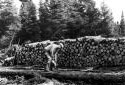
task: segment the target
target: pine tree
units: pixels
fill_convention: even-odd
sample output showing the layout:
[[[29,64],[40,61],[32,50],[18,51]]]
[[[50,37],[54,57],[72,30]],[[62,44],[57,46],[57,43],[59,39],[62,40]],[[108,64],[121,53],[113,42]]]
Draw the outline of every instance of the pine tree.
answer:
[[[20,32],[18,33],[17,38],[20,38],[21,41],[19,42],[22,43],[29,40],[33,42],[41,40],[40,39],[40,29],[39,28],[37,19],[36,14],[36,9],[34,3],[33,4],[32,0],[28,0],[26,1],[22,1],[21,9],[20,10],[20,14],[22,27]]]
[[[69,35],[66,37],[71,38],[75,38],[80,36],[81,28],[82,25],[86,24],[87,20],[86,17],[82,17],[81,13],[82,14],[86,14],[85,13],[86,8],[85,10],[85,4],[83,4],[78,1],[74,0],[68,0],[70,1],[66,3],[68,3],[67,6],[68,10],[67,8],[67,14],[65,15],[68,15],[67,20],[67,33],[64,34],[68,35],[67,34]]]
[[[48,35],[48,38],[47,36],[43,38],[51,39],[50,38],[50,36],[55,37],[59,34],[57,33],[63,34],[60,36],[62,36],[66,38],[74,38],[78,35],[79,35],[81,24],[82,24],[86,23],[85,18],[83,19],[81,15],[81,12],[77,10],[81,9],[80,8],[81,4],[75,0],[53,0],[49,1],[45,3],[41,4],[40,11],[39,9],[40,13],[40,20],[41,26],[43,33],[43,37],[45,32],[45,36],[47,31]],[[65,31],[65,33],[62,32]],[[82,5],[84,5],[83,3]],[[82,11],[84,11],[83,9]]]
[[[117,22],[113,24],[112,30],[111,34],[112,32],[112,36],[116,37],[120,37],[121,33],[121,28],[120,30],[119,22]]]
[[[104,35],[108,37],[109,36],[111,35],[112,25],[113,27],[112,23],[113,25],[113,19],[112,14],[104,2],[102,2],[101,11],[101,21],[98,25],[100,29],[99,32],[100,35]]]
[[[124,36],[125,34],[125,27],[124,14],[122,10],[121,20],[120,21],[120,25],[121,33],[120,31],[121,36]]]
[[[87,1],[85,0],[86,8],[85,12],[83,11],[85,13],[82,13],[82,16],[85,21],[86,18],[86,24],[81,27],[83,27],[82,32],[82,36],[86,36],[84,35],[91,36],[98,35],[98,29],[99,31],[98,26],[99,22],[100,24],[101,19],[100,18],[101,14],[99,10],[100,9],[95,8],[95,2],[94,4],[93,0],[89,0]]]
[[[44,4],[41,0],[40,2],[39,15],[39,21],[40,21],[39,25],[40,27],[42,40],[48,39],[51,35],[50,36],[51,32],[51,27],[50,29],[51,23],[49,21],[51,20],[50,16],[51,18],[51,13],[49,9],[49,5],[48,1],[44,2]],[[46,36],[46,34],[47,34],[47,35]]]
[[[93,0],[47,0],[47,2],[41,4],[40,7],[39,11],[40,13],[40,26],[43,33],[42,34],[43,39],[50,39],[51,35],[53,37],[58,35],[58,33],[65,38],[75,38],[87,35],[96,35],[101,34],[100,32],[99,25],[101,21],[101,13],[96,7],[95,9],[95,4]],[[47,34],[49,35],[46,35]]]
[[[0,27],[1,25],[0,30],[0,39],[1,37],[0,42],[1,46],[5,47],[4,46],[6,47],[7,46],[9,45],[11,40],[12,40],[12,38],[14,31],[18,30],[15,28],[15,26],[17,23],[16,19],[17,21],[18,19],[17,14],[17,10],[14,5],[13,2],[13,0],[4,0],[0,1]],[[13,28],[12,26],[13,24]]]
[[[13,0],[2,0],[4,1],[0,1],[0,27],[1,25],[0,30],[0,37],[5,34],[7,33],[5,32],[9,30],[9,25],[11,25],[14,21],[16,13],[15,9],[16,11],[16,9],[13,5]]]

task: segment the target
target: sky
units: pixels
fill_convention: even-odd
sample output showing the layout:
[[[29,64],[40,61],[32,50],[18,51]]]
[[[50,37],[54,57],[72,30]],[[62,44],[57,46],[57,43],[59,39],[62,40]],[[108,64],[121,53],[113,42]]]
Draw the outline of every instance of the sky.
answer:
[[[96,7],[99,8],[100,8],[101,3],[104,1],[105,3],[108,7],[112,13],[114,18],[114,21],[120,21],[121,17],[122,10],[123,11],[125,15],[125,0],[93,0],[96,2]],[[19,10],[19,8],[21,4],[22,3],[18,0],[13,0],[15,1],[15,5]],[[39,0],[33,0],[33,1],[35,4],[38,10],[39,6],[38,3],[39,5]]]
[[[105,3],[113,14],[114,20],[115,21],[120,21],[122,12],[123,11],[125,17],[125,0],[93,0],[96,1],[96,7],[100,8],[101,3],[104,1]]]

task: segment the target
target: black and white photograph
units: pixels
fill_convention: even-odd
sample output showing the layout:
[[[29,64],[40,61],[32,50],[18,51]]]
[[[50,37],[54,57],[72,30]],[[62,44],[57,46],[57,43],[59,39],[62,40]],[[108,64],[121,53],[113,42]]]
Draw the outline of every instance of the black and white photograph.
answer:
[[[0,85],[125,85],[125,0],[0,0]]]

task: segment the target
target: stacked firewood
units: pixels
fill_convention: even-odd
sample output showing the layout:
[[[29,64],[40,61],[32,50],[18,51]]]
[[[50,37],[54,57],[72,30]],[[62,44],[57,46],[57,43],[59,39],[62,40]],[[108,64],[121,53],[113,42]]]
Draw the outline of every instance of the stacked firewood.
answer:
[[[14,60],[10,61],[11,62],[13,62],[13,65],[22,65],[27,66],[40,65],[42,67],[44,67],[45,66],[47,62],[47,58],[44,53],[44,46],[46,46],[46,44],[39,43],[35,44],[37,43],[33,43],[31,44],[26,44],[22,46],[21,45],[21,50],[17,51],[19,50],[13,50],[12,53],[13,53],[15,57]],[[9,64],[5,64],[3,65],[7,65]],[[7,63],[8,63],[8,62],[4,62]]]
[[[28,44],[22,47],[22,49],[19,53],[18,52],[16,56],[17,60],[16,58],[17,62],[17,65],[23,65],[30,66],[35,65],[39,65],[43,67],[46,65],[47,59],[47,58],[44,53],[44,48],[43,50],[44,46],[44,45],[39,43],[34,46],[32,45],[28,45]]]
[[[62,51],[60,53],[60,57],[58,59],[58,63],[59,67],[68,68],[81,68],[95,66],[95,67],[98,66],[110,66],[123,65],[125,64],[124,60],[125,62],[125,45],[124,40],[120,39],[106,38],[106,39],[104,38],[98,39],[91,37],[93,38],[89,37],[84,37],[84,38],[73,40],[75,41],[65,41],[64,47]]]
[[[82,37],[84,38],[71,39],[67,39],[59,41],[56,42],[60,42],[64,44],[64,46],[60,51],[58,54],[58,58],[57,63],[59,68],[80,68],[98,66],[112,66],[121,65],[125,65],[125,46],[124,39],[116,39],[110,38],[92,37]],[[42,42],[37,43],[25,44],[20,51],[16,52],[15,58],[15,62],[17,62],[13,65],[17,64],[18,65],[26,65],[30,66],[35,65],[40,65],[44,68],[47,62],[47,58],[44,53],[44,47],[47,46],[47,42],[51,42],[49,41],[45,42],[44,40],[44,43]]]

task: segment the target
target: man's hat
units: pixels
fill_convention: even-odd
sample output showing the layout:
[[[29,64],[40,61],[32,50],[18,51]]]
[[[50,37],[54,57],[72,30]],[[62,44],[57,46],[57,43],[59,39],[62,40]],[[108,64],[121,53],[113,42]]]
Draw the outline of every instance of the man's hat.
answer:
[[[61,42],[60,45],[62,49],[64,46]]]

